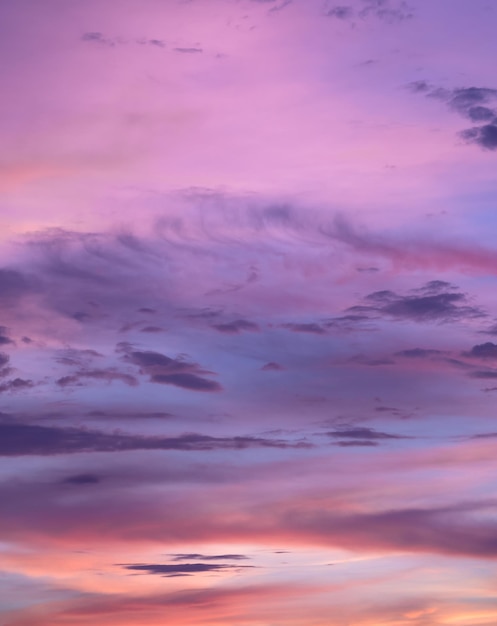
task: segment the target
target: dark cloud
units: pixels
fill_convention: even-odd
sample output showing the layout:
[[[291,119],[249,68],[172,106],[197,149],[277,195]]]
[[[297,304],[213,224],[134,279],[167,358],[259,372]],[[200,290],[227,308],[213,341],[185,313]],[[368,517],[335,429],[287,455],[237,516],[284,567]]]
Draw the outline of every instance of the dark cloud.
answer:
[[[460,369],[464,369],[466,370],[471,369],[472,365],[464,361],[459,360],[452,357],[448,357],[448,358],[441,359],[450,365],[451,365]]]
[[[163,354],[151,351],[142,351],[134,350],[127,346],[124,347],[125,355],[123,359],[139,367],[140,372],[149,376],[149,381],[153,383],[171,385],[190,390],[206,392],[221,391],[222,389],[221,385],[215,381],[210,380],[204,377],[206,375],[212,375],[213,373],[207,370],[202,369],[198,364],[181,358],[171,358]]]
[[[486,342],[486,343],[473,346],[470,351],[462,354],[465,356],[481,359],[497,359],[497,344],[490,342]]]
[[[325,16],[343,20],[352,20],[356,18],[360,20],[364,20],[370,18],[375,18],[390,23],[394,23],[412,18],[413,16],[412,10],[406,2],[402,0],[363,0],[347,5],[343,5],[335,4],[328,0],[325,6],[324,13]]]
[[[133,571],[139,571],[144,573],[164,576],[173,575],[190,575],[198,573],[213,572],[220,572],[228,570],[251,568],[254,566],[242,566],[238,564],[223,564],[201,563],[185,563],[179,564],[152,564],[124,565],[125,569]]]
[[[0,393],[9,392],[17,392],[24,391],[31,388],[35,386],[35,383],[29,379],[16,378],[8,381],[0,385]]]
[[[341,333],[347,332],[370,331],[375,328],[371,324],[371,319],[370,315],[364,314],[350,314],[330,319],[323,323],[326,328],[337,331]]]
[[[156,374],[151,376],[150,382],[160,384],[171,385],[185,389],[194,391],[209,392],[217,392],[222,390],[221,385],[215,381],[212,381],[190,373],[177,373],[175,374]]]
[[[149,39],[144,38],[140,39],[137,39],[136,42],[137,43],[141,45],[148,45],[163,48],[165,47],[165,43],[163,40],[157,39]]]
[[[8,333],[9,335],[9,330],[4,326],[0,326],[0,345],[4,345],[13,344],[13,340],[9,338]]]
[[[395,353],[394,355],[409,358],[427,358],[438,355],[443,354],[443,352],[438,350],[432,349],[412,348],[414,349],[408,349],[400,351]]]
[[[240,319],[232,322],[214,325],[212,327],[220,332],[230,334],[238,334],[245,331],[256,332],[260,330],[259,326],[256,324],[247,320]]]
[[[407,437],[377,431],[371,428],[363,427],[356,427],[352,428],[349,428],[328,432],[327,435],[334,438],[343,439],[364,440],[362,441],[381,440],[404,439]]]
[[[274,13],[279,12],[283,10],[292,4],[293,0],[284,0],[281,4],[274,6],[269,9],[269,13]]]
[[[60,364],[68,366],[73,366],[82,367],[90,362],[95,358],[99,358],[103,355],[93,349],[82,349],[66,348],[66,349],[58,351],[55,357],[55,361]]]
[[[203,49],[202,48],[192,47],[177,47],[173,49],[177,52],[189,54],[194,53],[202,53]]]
[[[187,319],[191,319],[210,320],[218,318],[222,314],[222,310],[217,309],[213,309],[206,307],[206,308],[190,310],[191,311],[185,311],[182,316]]]
[[[420,322],[427,321],[434,321],[443,323],[484,316],[483,312],[478,308],[467,304],[467,298],[465,294],[454,291],[441,291],[424,295],[400,295],[388,290],[384,290],[371,293],[365,299],[365,304],[351,307],[347,310],[363,314],[373,314]]]
[[[487,122],[495,119],[496,114],[494,110],[481,106],[472,106],[468,111],[468,115],[472,122]]]
[[[128,409],[123,411],[113,411],[93,410],[86,413],[86,416],[93,418],[110,420],[121,419],[127,420],[128,419],[136,420],[147,419],[171,419],[174,414],[162,411],[132,411]]]
[[[164,332],[164,328],[156,326],[147,326],[142,328],[140,332],[145,333],[152,333],[150,334],[156,333],[160,333]]]
[[[107,369],[81,369],[70,375],[59,378],[56,382],[57,385],[61,387],[80,386],[87,384],[88,380],[100,381],[110,383],[115,381],[119,381],[129,386],[137,386],[138,382],[137,378],[129,374],[121,372],[114,368],[109,368]]]
[[[470,439],[492,439],[497,438],[497,432],[490,432],[488,433],[479,433],[471,436]]]
[[[103,33],[96,31],[84,33],[81,37],[82,41],[90,43],[113,47],[119,45],[126,45],[133,44],[154,46],[161,48],[165,48],[165,42],[160,39],[141,38],[128,40],[119,37],[111,38],[103,35]]]
[[[485,125],[464,130],[460,134],[461,138],[470,143],[478,145],[482,148],[488,150],[497,150],[497,124],[485,124]]]
[[[326,334],[326,330],[320,325],[316,323],[288,323],[281,326],[293,332],[300,333],[304,333],[317,334],[321,335]]]
[[[5,301],[7,302],[15,300],[28,293],[36,290],[36,283],[33,278],[27,276],[17,270],[5,268],[0,268],[0,301]]]
[[[206,561],[213,560],[247,560],[250,558],[246,556],[238,554],[209,555],[207,555],[192,553],[189,554],[176,554],[170,555],[173,557],[173,561],[198,560]]]
[[[481,125],[462,130],[459,135],[465,142],[475,144],[485,150],[497,150],[497,108],[489,108],[491,104],[497,107],[497,89],[477,87],[459,88],[451,90],[430,85],[427,81],[417,81],[409,84],[409,88],[416,93],[422,93],[428,97],[435,98],[445,102],[449,109],[474,122]]]
[[[458,112],[470,118],[475,114],[474,109],[497,100],[497,89],[471,87],[469,88],[458,88],[449,93],[449,106]]]
[[[481,371],[475,371],[470,373],[469,376],[473,378],[482,379],[497,379],[497,371],[487,370],[483,370]]]
[[[380,271],[379,268],[375,267],[359,267],[355,269],[357,270],[356,271],[360,273],[376,273]]]
[[[162,275],[160,277],[158,258],[164,259],[166,253],[157,242],[139,240],[135,237],[104,233],[78,233],[57,229],[51,229],[31,236],[26,245],[30,258],[29,263],[36,275],[38,290],[36,303],[43,308],[76,321],[85,326],[120,324],[131,315],[136,314],[137,302],[146,301],[147,305],[158,304],[165,294]]]
[[[438,280],[431,280],[421,287],[415,291],[422,293],[431,294],[443,292],[449,290],[457,290],[457,287],[450,283],[446,281]]]
[[[380,358],[378,359],[365,359],[360,362],[364,363],[366,365],[374,367],[377,366],[392,365],[396,362],[392,360],[387,358]]]
[[[63,483],[67,484],[80,485],[85,485],[96,484],[101,482],[101,478],[95,474],[86,473],[80,474],[70,476],[64,479]]]
[[[103,35],[102,33],[93,31],[94,32],[87,32],[82,35],[82,40],[86,41],[99,42],[103,39]]]
[[[312,446],[302,441],[296,442],[247,436],[223,437],[213,437],[194,433],[171,437],[149,437],[120,433],[109,433],[74,427],[67,428],[5,422],[0,424],[0,456],[50,455],[69,454],[83,452],[112,452],[136,450],[162,450],[191,451],[236,450],[255,448],[274,448],[278,449],[301,448],[308,448]]]
[[[497,324],[495,324],[485,330],[479,331],[480,334],[495,335],[493,336],[497,335]]]
[[[109,38],[103,35],[103,33],[96,31],[90,31],[92,32],[87,32],[82,35],[81,39],[85,42],[95,43],[96,44],[110,46],[115,46],[120,41],[113,39]]]
[[[369,440],[353,440],[349,441],[340,441],[333,444],[342,447],[373,447],[378,446],[378,442]]]
[[[355,15],[354,9],[350,6],[334,6],[326,9],[325,15],[329,17],[333,17],[344,20],[353,18]]]
[[[285,369],[283,366],[275,362],[267,362],[261,369],[264,371],[280,371]]]

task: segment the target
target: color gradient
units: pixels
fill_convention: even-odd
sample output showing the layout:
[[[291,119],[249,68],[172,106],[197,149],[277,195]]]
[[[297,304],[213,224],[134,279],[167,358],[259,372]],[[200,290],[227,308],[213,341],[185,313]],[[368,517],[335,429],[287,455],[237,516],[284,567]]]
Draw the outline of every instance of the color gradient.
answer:
[[[0,469],[0,622],[1,626],[495,626],[497,622],[497,394],[497,76],[497,5],[489,0],[240,0],[0,0],[0,146]]]

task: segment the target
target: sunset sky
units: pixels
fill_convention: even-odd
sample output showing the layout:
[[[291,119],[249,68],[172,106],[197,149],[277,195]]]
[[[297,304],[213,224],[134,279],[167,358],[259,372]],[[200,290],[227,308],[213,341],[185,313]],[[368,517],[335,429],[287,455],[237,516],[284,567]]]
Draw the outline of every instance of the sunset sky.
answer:
[[[0,625],[5,626],[493,626],[497,623],[497,36],[497,3],[492,0],[175,0],[0,0],[0,469]]]

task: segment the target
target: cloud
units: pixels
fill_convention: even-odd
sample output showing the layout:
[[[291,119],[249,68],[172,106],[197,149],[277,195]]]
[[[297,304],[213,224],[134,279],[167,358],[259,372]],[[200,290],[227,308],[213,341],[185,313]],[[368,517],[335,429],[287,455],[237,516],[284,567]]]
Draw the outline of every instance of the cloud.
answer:
[[[442,354],[444,353],[440,350],[416,348],[411,349],[406,349],[395,353],[395,356],[399,356],[407,358],[428,358]]]
[[[128,409],[119,411],[105,410],[93,410],[86,413],[84,417],[109,420],[129,420],[127,419],[138,420],[158,419],[160,420],[173,418],[173,414],[163,411],[135,411]]]
[[[21,392],[31,388],[35,386],[35,383],[29,379],[15,378],[4,383],[0,385],[0,393],[9,392]]]
[[[195,560],[204,560],[202,561],[211,560],[247,560],[250,558],[246,556],[238,554],[207,555],[195,553],[190,553],[188,554],[175,554],[171,555],[174,561]]]
[[[480,379],[497,379],[497,371],[487,370],[483,370],[479,371],[474,371],[469,374],[470,377]]]
[[[431,234],[424,234],[419,236],[397,237],[369,232],[363,229],[358,229],[343,215],[337,215],[330,224],[322,224],[319,228],[320,233],[333,241],[340,242],[350,247],[359,255],[372,255],[386,259],[397,269],[409,270],[418,269],[453,270],[457,268],[468,268],[493,275],[497,266],[497,254],[494,249],[484,248],[478,243],[471,245],[463,242],[438,240],[434,240]],[[431,284],[446,281],[431,281]]]
[[[0,377],[7,375],[11,372],[10,368],[6,367],[10,361],[10,359],[9,355],[0,352]]]
[[[282,325],[282,327],[296,333],[303,333],[316,334],[321,335],[326,334],[326,330],[323,327],[316,323],[287,323]]]
[[[497,335],[497,324],[495,324],[485,330],[479,331],[480,334]]]
[[[196,574],[201,574],[207,572],[215,572],[234,571],[239,572],[244,569],[253,569],[254,565],[241,565],[238,563],[182,563],[181,561],[189,559],[218,560],[243,560],[248,558],[238,554],[230,555],[229,554],[210,557],[204,557],[200,554],[196,554],[186,555],[180,554],[174,559],[175,563],[158,564],[154,563],[150,564],[139,564],[123,565],[125,569],[137,572],[142,572],[148,574],[156,574],[160,576],[190,576]]]
[[[322,324],[328,329],[335,330],[341,334],[347,332],[369,331],[374,330],[374,326],[371,323],[371,316],[364,314],[351,314],[337,317],[327,320]]]
[[[344,20],[352,20],[356,18],[360,20],[365,20],[371,18],[375,18],[390,23],[396,23],[413,17],[413,13],[411,8],[404,0],[365,0],[347,5],[334,4],[331,0],[327,0],[324,10],[324,16]]]
[[[93,361],[94,358],[101,358],[103,354],[91,349],[81,349],[67,348],[56,352],[55,361],[60,364],[68,366],[75,366],[82,367]]]
[[[163,48],[165,47],[165,43],[163,40],[157,39],[149,39],[144,38],[136,40],[136,44],[137,43],[141,45],[148,45]]]
[[[293,0],[283,0],[280,5],[276,5],[270,8],[269,10],[269,14],[279,12],[283,10],[289,6],[293,3]]]
[[[355,427],[353,428],[347,428],[329,432],[328,431],[327,435],[334,438],[347,439],[356,439],[364,441],[377,440],[407,439],[406,437],[377,431],[371,428],[363,427]]]
[[[149,574],[164,575],[176,575],[181,574],[190,575],[198,573],[213,572],[220,572],[228,570],[239,570],[249,568],[253,568],[254,566],[241,565],[237,564],[223,564],[201,563],[186,563],[174,564],[148,564],[124,565],[125,569],[133,571],[137,571]]]
[[[476,439],[474,440],[482,439],[495,438],[497,437],[497,433],[481,433],[470,436],[470,439]]]
[[[482,126],[470,128],[460,132],[460,137],[469,143],[475,144],[486,150],[497,150],[497,123],[495,124],[486,124]]]
[[[273,448],[277,449],[308,448],[312,446],[302,441],[295,442],[247,436],[224,437],[214,437],[192,433],[171,437],[149,437],[120,433],[109,433],[74,427],[66,428],[4,422],[0,424],[0,456],[53,455],[87,452],[114,452],[136,450],[167,450],[190,451],[235,450],[254,448]]]
[[[97,484],[101,482],[101,478],[95,474],[86,473],[84,474],[79,474],[66,477],[62,482],[66,484],[80,485],[84,485]]]
[[[440,287],[437,294],[430,286],[434,283],[429,283],[430,289],[426,295],[400,295],[388,290],[377,291],[366,296],[364,304],[350,307],[348,311],[374,315],[385,316],[397,319],[410,320],[418,322],[428,322],[433,321],[441,323],[446,323],[466,319],[484,317],[483,311],[477,307],[468,305],[466,295],[460,292],[452,291],[446,291],[444,287]]]
[[[265,582],[264,584],[236,585],[183,589],[171,592],[166,590],[154,594],[120,593],[85,593],[83,598],[77,596],[70,601],[46,604],[43,611],[22,610],[9,615],[9,626],[59,626],[73,622],[82,625],[112,626],[117,623],[121,626],[129,626],[136,623],[134,616],[138,614],[140,626],[164,623],[164,615],[167,615],[168,623],[178,626],[192,626],[192,614],[200,616],[201,622],[223,626],[237,624],[266,624],[274,622],[274,615],[284,616],[287,626],[301,625],[309,621],[309,597],[316,593],[329,592],[331,586],[286,583],[288,582]],[[303,606],[294,600],[298,598],[307,599]],[[168,576],[184,576],[189,574],[168,574]]]
[[[407,86],[415,93],[422,93],[428,97],[435,98],[444,102],[450,110],[455,112],[475,123],[479,123],[479,125],[460,131],[459,136],[468,143],[473,143],[486,150],[497,150],[497,89],[477,87],[458,88],[451,90],[434,86],[425,81],[415,81]],[[488,106],[493,104],[495,108]]]
[[[379,445],[377,441],[365,440],[354,440],[350,441],[340,441],[333,444],[342,447],[374,447]]]
[[[154,46],[154,47],[165,48],[165,43],[162,39],[139,38],[130,40],[117,37],[111,38],[103,35],[103,33],[97,31],[85,32],[81,37],[82,41],[90,43],[113,47],[119,45],[127,45],[132,44]]]
[[[12,344],[15,342],[8,336],[9,332],[9,329],[4,326],[0,326],[0,345],[5,345]]]
[[[137,386],[138,382],[137,378],[129,374],[121,372],[114,368],[109,368],[107,369],[82,369],[77,371],[73,374],[64,376],[60,378],[56,381],[56,384],[61,387],[81,386],[87,383],[83,381],[91,380],[111,383],[115,381],[119,381],[129,386]]]
[[[374,547],[392,550],[405,550],[409,552],[433,552],[456,555],[488,558],[497,556],[497,542],[495,536],[495,525],[493,520],[476,519],[472,520],[468,513],[477,512],[479,508],[487,508],[486,504],[475,503],[436,508],[410,508],[366,513],[333,515],[323,512],[313,515],[308,512],[295,513],[291,523],[295,530],[299,528],[308,532],[312,531],[338,545],[356,550],[363,548],[374,549]]]
[[[216,392],[222,390],[221,384],[203,377],[206,375],[211,375],[214,373],[203,369],[197,364],[182,358],[172,358],[157,352],[151,351],[144,351],[134,350],[126,344],[123,349],[125,353],[124,360],[137,366],[140,368],[140,372],[149,376],[149,381],[153,383],[171,385],[189,390],[205,392]]]
[[[355,10],[350,6],[337,5],[339,6],[334,6],[330,7],[325,11],[325,15],[329,17],[334,17],[343,20],[350,19],[355,16]]]
[[[0,268],[0,301],[13,302],[22,296],[27,294],[36,290],[36,284],[32,277],[29,277],[17,270],[5,268]]]
[[[261,369],[261,370],[266,371],[281,371],[285,369],[283,366],[275,362],[267,362]]]
[[[198,53],[202,53],[203,49],[202,48],[192,47],[178,47],[174,48],[174,51],[181,53],[192,54]]]
[[[465,356],[481,359],[497,359],[497,344],[490,342],[486,342],[486,343],[473,346],[470,351],[462,354]]]
[[[213,325],[213,327],[220,332],[230,334],[238,334],[244,331],[254,332],[258,332],[261,328],[256,324],[247,320],[240,319],[232,322],[220,324]]]
[[[110,39],[105,37],[101,32],[91,31],[92,32],[87,32],[82,35],[81,39],[86,42],[90,42],[95,43],[106,45],[111,45],[111,46],[115,45],[114,41]]]
[[[190,373],[178,373],[174,374],[156,374],[150,377],[150,382],[160,384],[171,385],[188,390],[204,392],[218,392],[222,390],[221,385],[215,381],[209,380]]]

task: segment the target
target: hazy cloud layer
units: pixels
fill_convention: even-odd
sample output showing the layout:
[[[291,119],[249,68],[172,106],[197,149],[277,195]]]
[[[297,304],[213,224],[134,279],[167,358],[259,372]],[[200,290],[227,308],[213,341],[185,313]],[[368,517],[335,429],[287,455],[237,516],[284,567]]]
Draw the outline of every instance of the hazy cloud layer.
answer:
[[[0,441],[0,456],[47,455],[68,454],[93,451],[100,452],[115,452],[131,450],[169,450],[202,451],[230,449],[241,450],[252,447],[287,448],[305,448],[311,445],[304,442],[287,442],[282,440],[243,436],[227,438],[218,438],[194,433],[173,437],[153,437],[137,436],[121,433],[108,433],[78,428],[65,428],[27,424],[6,423],[0,423],[1,443]]]

